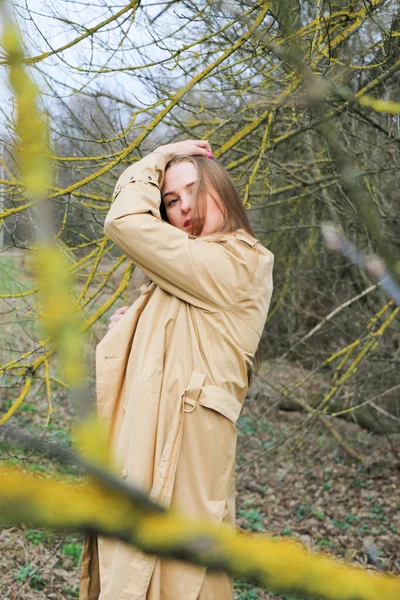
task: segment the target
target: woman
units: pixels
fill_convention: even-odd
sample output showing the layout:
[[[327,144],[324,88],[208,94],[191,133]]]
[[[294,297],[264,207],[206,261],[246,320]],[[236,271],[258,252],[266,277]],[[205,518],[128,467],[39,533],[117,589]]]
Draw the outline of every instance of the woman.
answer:
[[[150,284],[141,286],[141,298],[112,318],[113,325],[97,347],[96,363],[98,412],[109,428],[111,450],[122,477],[142,487],[151,498],[168,507],[171,503],[186,515],[235,525],[235,481],[236,423],[247,392],[251,370],[267,315],[272,291],[273,255],[254,238],[237,190],[225,169],[211,158],[211,147],[206,140],[188,140],[162,146],[124,171],[117,182],[113,203],[105,221],[105,232],[149,278]],[[178,561],[146,555],[122,543],[94,536],[86,536],[82,560],[80,600],[232,600],[232,580],[227,574],[215,573]]]

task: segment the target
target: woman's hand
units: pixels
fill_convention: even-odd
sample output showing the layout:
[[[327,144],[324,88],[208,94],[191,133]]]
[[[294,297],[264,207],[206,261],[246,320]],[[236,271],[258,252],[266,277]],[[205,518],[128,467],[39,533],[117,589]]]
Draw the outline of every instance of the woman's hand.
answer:
[[[121,319],[128,309],[130,307],[126,306],[125,306],[120,308],[110,317],[110,322],[108,326],[108,330],[109,330]]]
[[[197,140],[192,139],[183,141],[160,146],[155,151],[162,153],[167,159],[167,161],[171,160],[174,156],[189,155],[198,155],[210,158],[212,157],[212,150],[210,145],[207,140]]]

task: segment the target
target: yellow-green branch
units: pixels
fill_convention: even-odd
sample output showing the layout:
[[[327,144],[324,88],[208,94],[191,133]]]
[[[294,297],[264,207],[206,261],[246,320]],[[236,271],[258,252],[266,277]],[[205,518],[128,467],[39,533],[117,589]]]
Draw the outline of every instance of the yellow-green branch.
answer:
[[[6,522],[12,524],[27,523],[32,526],[75,531],[89,531],[124,541],[149,554],[156,554],[184,560],[199,565],[222,569],[234,575],[255,580],[261,585],[275,591],[306,594],[312,597],[329,600],[397,600],[400,596],[400,579],[386,574],[373,573],[320,553],[311,552],[295,540],[285,540],[260,534],[237,533],[227,525],[217,526],[206,521],[194,521],[179,513],[174,507],[163,514],[134,501],[127,486],[125,490],[118,480],[118,488],[94,483],[90,485],[78,484],[67,484],[54,479],[40,479],[15,471],[4,471],[0,472],[0,511]]]

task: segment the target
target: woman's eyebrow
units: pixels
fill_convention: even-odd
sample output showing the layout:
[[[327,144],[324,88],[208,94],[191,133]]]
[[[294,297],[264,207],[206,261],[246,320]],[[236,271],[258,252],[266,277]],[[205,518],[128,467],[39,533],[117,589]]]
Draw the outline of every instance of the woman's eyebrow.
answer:
[[[177,192],[173,191],[169,191],[171,192],[167,192],[161,197],[164,199],[169,195],[177,195]],[[195,181],[190,183],[189,183],[184,186],[185,189],[189,187],[195,183],[196,183]]]

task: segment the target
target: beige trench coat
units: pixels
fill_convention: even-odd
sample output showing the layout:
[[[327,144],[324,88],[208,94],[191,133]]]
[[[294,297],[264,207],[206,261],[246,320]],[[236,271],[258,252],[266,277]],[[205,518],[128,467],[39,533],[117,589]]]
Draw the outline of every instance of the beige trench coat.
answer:
[[[161,187],[168,158],[155,151],[128,168],[119,177],[114,193],[114,201],[105,220],[105,233],[150,277],[151,283],[141,287],[141,295],[101,341],[96,349],[97,402],[98,414],[109,427],[111,449],[121,477],[140,486],[155,500],[168,507],[172,503],[188,516],[210,519],[215,523],[235,524],[235,461],[237,430],[236,425],[248,387],[247,372],[256,351],[268,312],[272,291],[273,254],[242,229],[230,234],[196,238],[161,220],[159,209]],[[82,555],[80,600],[232,600],[233,580],[225,574],[206,572],[205,568],[144,554],[125,544],[94,536],[86,536]]]

